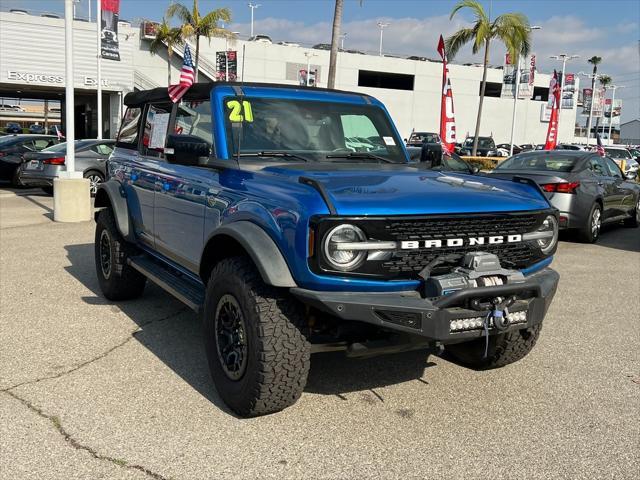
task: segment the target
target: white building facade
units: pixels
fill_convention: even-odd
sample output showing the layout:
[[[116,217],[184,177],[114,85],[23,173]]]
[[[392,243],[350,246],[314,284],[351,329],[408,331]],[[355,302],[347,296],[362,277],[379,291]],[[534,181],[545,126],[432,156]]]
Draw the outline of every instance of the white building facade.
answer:
[[[384,102],[404,138],[413,130],[438,132],[439,128],[442,63],[342,52],[338,54],[336,88],[370,94]],[[0,12],[0,96],[31,98],[62,98],[64,94],[64,20],[4,12]],[[237,66],[238,78],[248,82],[298,84],[298,70],[305,69],[309,60],[312,71],[317,69],[317,86],[326,87],[330,52],[322,50],[214,38],[200,40],[200,81],[214,80],[216,52],[229,48],[237,51]],[[130,91],[167,85],[167,50],[152,55],[149,51],[150,41],[143,38],[141,30],[126,23],[119,23],[120,62],[102,59],[104,135],[114,137],[119,122],[123,95]],[[74,21],[74,43],[75,57],[74,84],[77,90],[76,123],[80,122],[80,136],[95,136],[96,42],[96,25],[85,21]],[[457,138],[461,142],[466,135],[474,134],[483,67],[451,64],[449,68],[454,98]],[[514,99],[499,98],[503,75],[502,69],[491,68],[488,72],[488,94],[485,98],[480,133],[483,137],[492,135],[496,143],[509,143]],[[518,100],[514,143],[544,143],[548,126],[543,117],[550,78],[548,74],[536,74],[533,93],[542,100]],[[573,142],[576,109],[561,110],[559,142]],[[181,52],[175,52],[172,61],[172,78],[177,81],[182,60]]]

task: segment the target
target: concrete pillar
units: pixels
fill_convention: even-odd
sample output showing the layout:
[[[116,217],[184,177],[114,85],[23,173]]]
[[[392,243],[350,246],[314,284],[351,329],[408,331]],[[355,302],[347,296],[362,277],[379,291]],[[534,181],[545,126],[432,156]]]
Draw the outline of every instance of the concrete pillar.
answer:
[[[80,178],[54,178],[54,221],[59,222],[81,222],[90,220],[92,212],[92,204],[89,190],[90,186],[90,180],[83,178],[80,173]]]

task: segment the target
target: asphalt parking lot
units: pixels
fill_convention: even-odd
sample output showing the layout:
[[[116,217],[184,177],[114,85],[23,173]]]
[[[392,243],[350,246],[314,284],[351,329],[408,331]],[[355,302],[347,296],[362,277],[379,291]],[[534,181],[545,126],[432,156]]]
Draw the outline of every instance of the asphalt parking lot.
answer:
[[[236,418],[220,401],[209,378],[196,315],[152,284],[142,299],[113,305],[100,295],[93,264],[93,223],[61,224],[52,222],[53,199],[35,190],[0,190],[0,479],[81,479],[353,478],[542,479],[639,478],[640,463],[640,229],[608,228],[596,246],[562,241],[554,265],[561,275],[559,291],[548,315],[537,347],[523,361],[499,370],[480,372],[462,368],[446,358],[415,352],[365,360],[347,360],[337,353],[313,357],[309,383],[299,403],[280,413],[250,420]]]

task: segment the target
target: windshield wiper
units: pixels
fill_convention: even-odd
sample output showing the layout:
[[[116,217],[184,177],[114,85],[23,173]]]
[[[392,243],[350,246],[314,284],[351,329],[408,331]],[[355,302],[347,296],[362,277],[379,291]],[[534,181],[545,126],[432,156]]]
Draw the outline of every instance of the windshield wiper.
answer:
[[[381,161],[387,163],[399,163],[384,157],[367,152],[352,152],[347,154],[330,154],[325,157],[328,159],[334,158],[357,159],[373,159]]]
[[[261,157],[259,158],[268,157],[275,157],[300,160],[306,162],[310,160],[305,157],[287,152],[281,151],[261,151],[259,152],[246,152],[238,154],[241,157]]]

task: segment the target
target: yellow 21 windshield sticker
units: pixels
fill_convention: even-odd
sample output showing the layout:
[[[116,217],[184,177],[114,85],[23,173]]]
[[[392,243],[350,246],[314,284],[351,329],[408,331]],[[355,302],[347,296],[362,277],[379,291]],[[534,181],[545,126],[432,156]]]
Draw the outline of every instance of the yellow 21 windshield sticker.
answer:
[[[237,100],[231,100],[226,103],[226,107],[230,110],[228,119],[232,122],[253,122],[253,115],[250,102],[245,100],[241,102]]]

